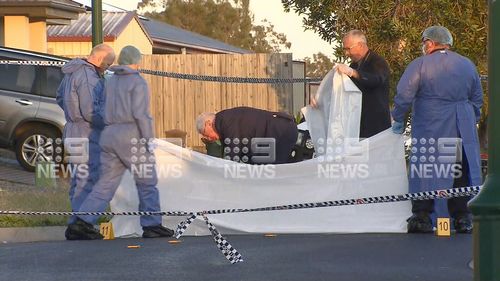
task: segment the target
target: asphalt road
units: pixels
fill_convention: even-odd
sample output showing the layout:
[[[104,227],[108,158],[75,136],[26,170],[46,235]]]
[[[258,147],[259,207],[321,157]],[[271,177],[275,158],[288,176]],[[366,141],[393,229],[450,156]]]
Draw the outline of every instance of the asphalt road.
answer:
[[[244,262],[233,265],[228,262],[217,248],[210,236],[181,238],[182,243],[170,244],[168,239],[120,239],[109,241],[64,241],[4,244],[0,245],[0,280],[93,280],[139,280],[143,281],[158,280],[232,280],[298,280],[302,281],[315,280],[332,280],[409,281],[413,280],[464,281],[473,279],[469,263],[472,257],[472,234],[453,235],[448,238],[440,238],[433,235],[387,234],[375,234],[323,235],[279,235],[271,238],[260,235],[227,235],[228,240],[243,256]],[[139,245],[141,248],[129,249],[128,245]]]
[[[217,248],[211,237],[183,237],[180,244],[168,244],[169,239],[119,239],[111,241],[62,241],[0,244],[0,281],[23,280],[65,280],[87,280],[91,281],[106,280],[139,280],[143,281],[164,280],[215,280],[219,281],[252,280],[285,280],[289,281],[330,280],[410,281],[414,280],[431,281],[462,281],[474,279],[469,264],[472,258],[472,235],[454,235],[448,238],[439,238],[433,235],[388,234],[355,234],[335,235],[278,235],[274,237],[265,237],[261,235],[228,235],[228,240],[243,256],[244,262],[233,265],[228,262]],[[4,171],[11,189],[14,182],[32,181],[32,172],[26,177],[10,158],[0,153],[0,158],[10,162],[0,162],[0,168],[6,169],[11,168],[16,170],[17,174],[8,169]],[[129,245],[141,247],[129,249]]]

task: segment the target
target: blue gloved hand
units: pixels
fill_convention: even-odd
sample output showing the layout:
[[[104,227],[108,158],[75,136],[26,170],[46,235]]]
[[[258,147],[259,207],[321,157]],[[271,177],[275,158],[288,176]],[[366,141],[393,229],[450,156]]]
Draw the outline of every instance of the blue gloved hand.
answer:
[[[398,134],[403,134],[404,130],[404,126],[402,122],[400,122],[394,121],[392,124],[392,129],[393,133]]]

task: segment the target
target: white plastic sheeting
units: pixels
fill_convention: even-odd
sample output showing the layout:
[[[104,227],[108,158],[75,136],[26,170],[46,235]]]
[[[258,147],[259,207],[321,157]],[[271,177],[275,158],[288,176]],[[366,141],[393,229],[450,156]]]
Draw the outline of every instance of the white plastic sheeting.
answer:
[[[324,78],[319,87],[315,98],[319,107],[315,110],[309,106],[301,109],[305,117],[309,131],[315,147],[325,147],[326,143],[320,142],[325,140],[336,141],[347,139],[357,139],[359,136],[362,101],[362,93],[346,75],[339,75],[337,71],[331,70]],[[318,152],[316,148],[316,154],[323,155],[327,153],[326,150]],[[329,154],[335,154],[334,152]]]
[[[236,208],[250,208],[302,203],[318,202],[407,193],[408,187],[402,135],[393,134],[389,129],[357,144],[349,144],[350,149],[335,150],[335,158],[320,157],[298,163],[277,165],[247,165],[216,158],[182,148],[167,142],[159,141],[156,156],[162,210],[195,212],[205,210]],[[411,214],[410,202],[374,204],[279,211],[210,215],[209,219],[223,233],[327,233],[406,232],[406,220]],[[346,138],[359,135],[359,119],[361,107],[361,94],[350,80],[330,72],[322,83],[318,97],[325,102],[330,95],[330,105],[324,110],[308,115],[308,126],[315,133],[314,137],[317,143],[319,137],[334,138]],[[137,191],[132,177],[128,172],[123,178],[120,186],[111,204],[112,211],[134,211],[138,209]],[[116,236],[136,236],[142,233],[138,217],[117,216],[112,219]],[[188,230],[186,235],[207,235],[208,231],[204,222],[199,217]],[[164,217],[163,223],[173,229],[183,217]],[[316,123],[318,118],[325,120],[321,127]]]

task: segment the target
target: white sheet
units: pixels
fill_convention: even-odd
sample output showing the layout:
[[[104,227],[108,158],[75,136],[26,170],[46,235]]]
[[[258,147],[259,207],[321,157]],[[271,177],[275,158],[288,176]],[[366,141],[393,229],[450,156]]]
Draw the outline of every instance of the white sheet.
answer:
[[[267,167],[262,178],[251,178],[246,174],[248,165],[231,162],[184,149],[169,143],[161,142],[156,154],[160,169],[170,169],[170,178],[160,174],[158,187],[160,191],[162,209],[173,211],[197,211],[210,209],[262,207],[286,204],[324,201],[406,193],[408,189],[402,145],[402,138],[387,130],[371,138],[370,149],[369,176],[346,178],[332,174],[329,179],[318,168],[329,164],[319,162],[318,158],[302,162]],[[297,210],[216,215],[208,216],[216,226],[222,226],[221,232],[274,233],[331,233],[390,232],[406,232],[406,220],[410,215],[410,202],[400,202]],[[133,178],[128,173],[124,178],[111,204],[112,211],[130,211],[137,210],[138,200]],[[125,217],[117,216],[112,219],[116,236],[133,236],[142,234],[138,217]],[[208,234],[204,222],[200,221],[185,234],[203,235]],[[240,167],[241,178],[227,178],[230,167]],[[164,217],[164,223],[173,228],[180,218]],[[185,157],[177,157],[181,150]],[[271,176],[275,173],[274,179],[265,176]]]
[[[319,107],[315,110],[310,106],[303,108],[302,111],[305,117],[311,138],[316,148],[324,147],[327,145],[326,141],[330,140],[332,145],[337,141],[348,139],[357,139],[359,136],[362,100],[362,93],[346,75],[341,75],[336,71],[332,69],[325,77],[322,81],[319,87],[315,98]],[[335,156],[335,149],[328,153],[327,149],[321,150],[316,149],[316,155],[324,155],[328,154]]]
[[[155,152],[159,177],[158,187],[160,192],[162,211],[195,211],[231,208],[249,208],[301,203],[317,202],[408,193],[408,187],[402,135],[393,134],[389,129],[364,141],[351,150],[335,151],[335,155],[340,157],[334,160],[321,157],[299,163],[264,166],[241,164],[209,156],[185,149],[167,142],[159,141],[159,147]],[[411,214],[411,206],[409,202],[375,204],[280,211],[212,215],[208,217],[222,233],[325,233],[406,232],[406,220]],[[308,126],[317,142],[320,137],[341,138],[358,137],[361,105],[361,94],[350,80],[330,71],[320,86],[318,97],[326,106],[323,111],[309,111]],[[112,211],[134,211],[138,209],[137,191],[132,177],[127,172],[111,204]],[[137,236],[143,234],[137,217],[116,216],[112,220],[116,236]],[[209,234],[204,222],[199,217],[188,230],[185,235],[205,235]],[[173,229],[183,217],[163,217],[163,223]],[[321,118],[325,122],[319,126],[316,118]],[[365,157],[359,158],[358,153],[363,151]]]

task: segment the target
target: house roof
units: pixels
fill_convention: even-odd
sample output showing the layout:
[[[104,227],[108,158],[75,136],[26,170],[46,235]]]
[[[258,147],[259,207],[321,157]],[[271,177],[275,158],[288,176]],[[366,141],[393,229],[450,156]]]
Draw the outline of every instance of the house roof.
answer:
[[[85,11],[85,7],[77,2],[69,0],[0,0],[0,16],[9,15],[25,15],[31,18],[43,18],[50,22],[57,24],[62,24],[69,23],[69,19],[76,19],[80,13]]]
[[[72,21],[70,25],[62,26],[56,26],[52,25],[47,27],[47,40],[50,42],[84,41],[89,41],[92,37],[92,16],[90,12],[80,14],[77,20]],[[125,29],[131,21],[135,18],[150,41],[151,39],[134,12],[103,12],[103,16],[102,20],[103,26],[103,33],[104,41],[114,41]]]
[[[252,53],[251,51],[232,46],[221,41],[182,29],[169,24],[141,17],[139,18],[154,42],[176,45],[186,47],[220,53]]]
[[[54,5],[61,5],[74,7],[82,9],[83,5],[75,1],[69,0],[0,0],[0,5],[3,6],[46,6],[51,4]]]
[[[120,35],[133,18],[136,18],[141,27],[150,39],[154,45],[171,45],[218,53],[252,53],[250,51],[232,46],[221,41],[179,28],[169,24],[137,16],[134,12],[115,12],[103,11],[103,33],[104,41],[113,41]],[[70,25],[62,26],[55,26],[51,25],[47,27],[47,41],[52,42],[87,41],[92,39],[91,18],[91,12],[80,14],[77,20],[72,21]]]

